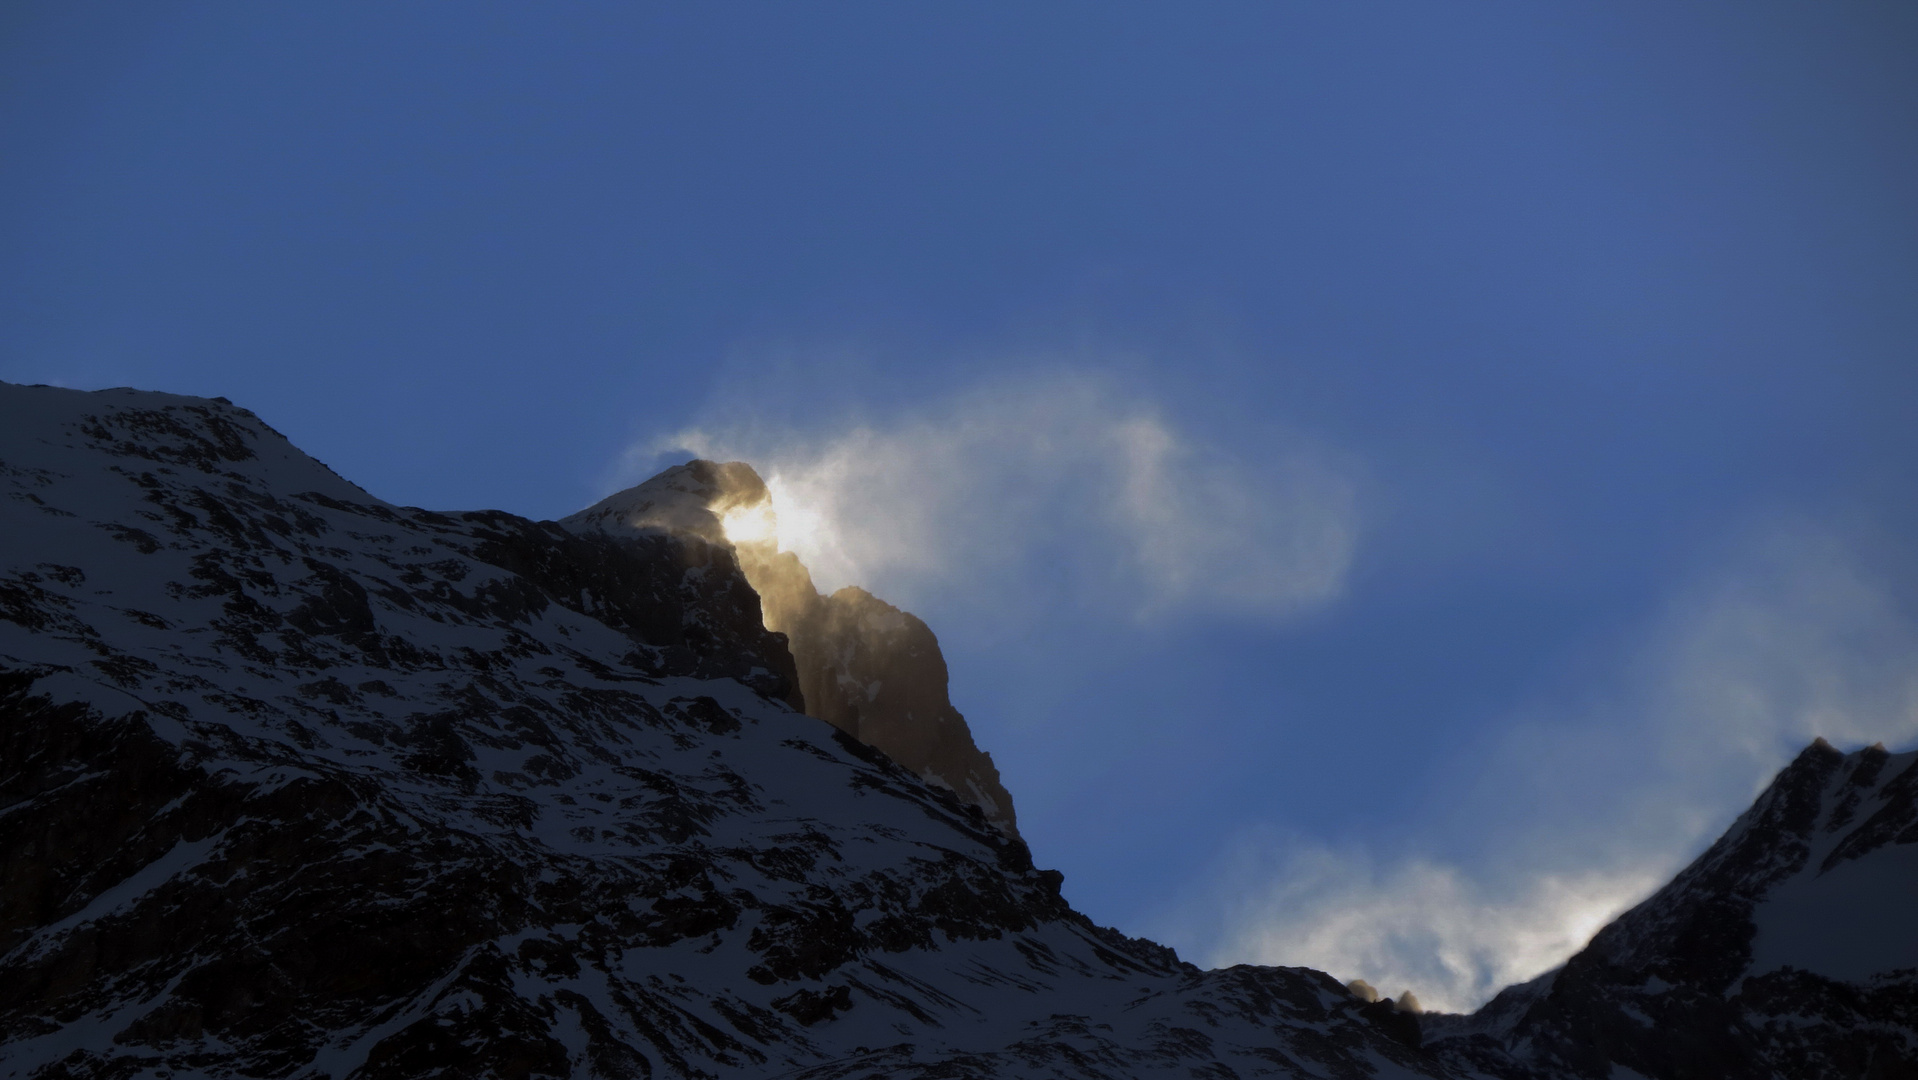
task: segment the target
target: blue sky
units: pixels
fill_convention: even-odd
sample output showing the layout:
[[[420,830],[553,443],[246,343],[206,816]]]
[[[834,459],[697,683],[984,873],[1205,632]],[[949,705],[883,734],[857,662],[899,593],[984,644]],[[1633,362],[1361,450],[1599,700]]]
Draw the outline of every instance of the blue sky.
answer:
[[[1099,920],[1171,940],[1195,959],[1313,962],[1459,1006],[1536,967],[1711,838],[1788,754],[1817,733],[1845,742],[1918,739],[1918,74],[1918,15],[1897,4],[1500,4],[146,5],[21,4],[0,15],[0,379],[227,395],[375,494],[401,503],[560,516],[697,448],[745,455],[814,501],[843,545],[816,557],[924,615],[946,642],[957,701],[1003,769],[1040,862],[1066,871],[1068,896]]]

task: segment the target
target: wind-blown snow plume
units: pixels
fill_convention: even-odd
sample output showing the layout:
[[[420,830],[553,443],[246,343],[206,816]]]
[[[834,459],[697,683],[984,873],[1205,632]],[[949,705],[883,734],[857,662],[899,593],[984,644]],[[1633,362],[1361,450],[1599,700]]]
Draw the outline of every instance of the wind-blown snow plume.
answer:
[[[1513,720],[1498,745],[1469,759],[1478,764],[1413,831],[1428,851],[1445,846],[1437,831],[1490,833],[1489,854],[1470,859],[1383,858],[1357,848],[1333,848],[1267,832],[1248,833],[1236,841],[1205,895],[1174,918],[1162,936],[1217,963],[1250,962],[1318,965],[1342,978],[1363,977],[1388,994],[1410,987],[1432,1008],[1467,1011],[1507,984],[1539,975],[1569,957],[1603,923],[1651,891],[1716,835],[1795,752],[1819,735],[1843,746],[1918,739],[1918,627],[1839,533],[1802,522],[1782,522],[1756,531],[1712,572],[1671,600],[1631,654],[1618,661],[1611,686],[1562,695]]]
[[[1102,378],[1068,374],[999,383],[958,397],[916,417],[819,436],[752,425],[719,424],[676,433],[666,444],[707,458],[747,460],[759,468],[773,494],[781,548],[798,554],[824,590],[857,583],[910,604],[939,589],[994,595],[1021,593],[1015,581],[1043,568],[1049,582],[1070,581],[1090,600],[1142,616],[1179,608],[1230,608],[1282,616],[1323,604],[1339,596],[1353,557],[1358,530],[1354,479],[1326,451],[1299,438],[1256,463],[1231,457],[1182,430],[1149,403],[1123,395]]]
[[[1420,858],[1384,865],[1360,849],[1334,849],[1258,830],[1236,841],[1219,892],[1229,898],[1220,929],[1225,935],[1205,959],[1217,965],[1244,962],[1313,966],[1346,978],[1359,975],[1390,996],[1412,989],[1428,1010],[1468,1011],[1499,988],[1528,979],[1560,963],[1610,919],[1664,880],[1648,870],[1623,873],[1541,874],[1513,889],[1478,881],[1458,867]]]

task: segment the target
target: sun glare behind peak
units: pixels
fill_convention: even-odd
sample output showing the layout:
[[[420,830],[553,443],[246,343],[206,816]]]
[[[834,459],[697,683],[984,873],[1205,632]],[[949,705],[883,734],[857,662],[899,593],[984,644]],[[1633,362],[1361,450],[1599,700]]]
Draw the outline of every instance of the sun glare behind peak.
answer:
[[[742,549],[756,547],[759,557],[775,551],[795,556],[816,579],[835,588],[860,582],[859,570],[843,547],[833,514],[838,502],[832,489],[812,476],[791,477],[774,474],[765,478],[766,496],[755,502],[714,505],[726,541]]]
[[[779,543],[781,550],[792,551],[804,558],[808,555],[816,555],[829,530],[823,514],[813,506],[797,501],[794,497],[791,485],[776,475],[766,481],[771,500],[769,506],[777,508],[778,519],[781,525]]]
[[[726,539],[735,544],[777,544],[778,538],[777,519],[771,501],[762,501],[756,504],[737,506],[725,512],[720,519]]]

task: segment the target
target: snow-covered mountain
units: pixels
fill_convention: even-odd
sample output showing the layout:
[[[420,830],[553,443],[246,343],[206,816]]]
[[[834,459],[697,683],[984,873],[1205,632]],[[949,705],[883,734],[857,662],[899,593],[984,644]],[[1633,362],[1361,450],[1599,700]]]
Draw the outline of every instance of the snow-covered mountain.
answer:
[[[0,385],[0,895],[0,1077],[1483,1077],[1902,1076],[1914,1062],[1912,895],[1918,879],[1914,757],[1809,749],[1716,847],[1553,976],[1509,991],[1474,1018],[1416,1017],[1301,968],[1195,969],[1162,947],[1095,926],[1068,906],[1003,818],[937,768],[909,767],[803,710],[807,678],[860,679],[830,665],[806,675],[740,566],[746,552],[696,513],[632,529],[630,516],[542,524],[499,512],[444,514],[384,504],[302,454],[251,414],[220,400]]]

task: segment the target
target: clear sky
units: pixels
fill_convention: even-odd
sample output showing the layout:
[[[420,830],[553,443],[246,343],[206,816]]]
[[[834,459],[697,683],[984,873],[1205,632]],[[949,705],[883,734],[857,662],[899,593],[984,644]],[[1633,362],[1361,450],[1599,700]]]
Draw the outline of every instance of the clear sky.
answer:
[[[1918,740],[1918,8],[1898,3],[195,4],[97,5],[57,1],[0,10],[0,379],[229,396],[374,494],[401,503],[559,517],[694,451],[745,456],[780,481],[800,551],[831,584],[861,583],[925,616],[947,645],[955,700],[1003,771],[1039,863],[1064,870],[1067,896],[1096,919],[1173,942],[1192,960],[1312,963],[1459,1008],[1545,966],[1710,840],[1804,741]]]

